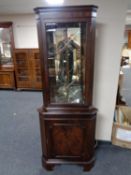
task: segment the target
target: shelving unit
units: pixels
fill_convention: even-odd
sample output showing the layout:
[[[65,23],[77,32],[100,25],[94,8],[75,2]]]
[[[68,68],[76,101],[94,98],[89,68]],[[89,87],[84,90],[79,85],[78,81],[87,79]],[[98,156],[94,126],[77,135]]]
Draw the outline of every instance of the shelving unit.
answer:
[[[17,87],[19,89],[30,89],[37,90],[42,88],[41,78],[40,61],[39,54],[39,50],[37,49],[15,49],[14,54],[15,71]]]

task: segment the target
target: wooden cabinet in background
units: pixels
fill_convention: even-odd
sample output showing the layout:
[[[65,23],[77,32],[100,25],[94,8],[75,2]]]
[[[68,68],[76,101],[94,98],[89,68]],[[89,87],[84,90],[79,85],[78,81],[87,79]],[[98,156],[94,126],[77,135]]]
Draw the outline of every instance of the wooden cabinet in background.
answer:
[[[131,49],[131,30],[129,30],[128,33],[128,48]]]
[[[34,82],[32,82],[35,88],[37,89],[41,89],[42,87],[41,73],[40,64],[40,59],[39,50],[37,49],[32,49],[34,50],[30,50],[30,55],[32,67],[31,71],[32,75],[32,81]]]
[[[13,88],[14,90],[15,86],[14,75],[14,70],[13,66],[9,66],[7,67],[0,67],[0,88],[11,88],[12,89]]]
[[[37,49],[15,49],[14,54],[15,71],[16,79],[17,88],[22,89],[33,89],[33,90],[37,89],[41,89],[42,84],[41,81],[40,61],[39,56],[39,50]]]
[[[13,26],[12,28],[13,23],[11,22],[0,22],[0,88],[7,88],[5,89],[12,88],[10,89],[15,88],[14,72],[13,57],[14,42],[13,35]]]

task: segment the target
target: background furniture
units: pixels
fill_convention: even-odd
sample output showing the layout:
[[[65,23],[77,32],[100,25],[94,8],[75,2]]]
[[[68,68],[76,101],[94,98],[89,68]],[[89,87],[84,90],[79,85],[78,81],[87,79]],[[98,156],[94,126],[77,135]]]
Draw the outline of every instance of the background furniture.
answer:
[[[131,30],[128,30],[128,48],[131,49]]]
[[[13,56],[14,42],[13,35],[12,22],[0,22],[0,88],[15,88],[14,70],[13,60]]]
[[[10,67],[0,67],[0,88],[15,88],[14,72],[14,70],[13,66],[8,66]]]
[[[14,54],[14,58],[15,70],[16,80],[17,88],[20,89],[37,89],[37,90],[42,88],[41,77],[40,62],[39,53],[39,49],[15,49]]]

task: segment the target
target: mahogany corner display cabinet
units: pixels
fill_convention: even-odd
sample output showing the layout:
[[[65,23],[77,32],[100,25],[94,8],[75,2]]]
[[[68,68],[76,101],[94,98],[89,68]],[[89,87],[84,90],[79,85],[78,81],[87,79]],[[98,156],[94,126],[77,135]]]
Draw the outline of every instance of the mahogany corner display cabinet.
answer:
[[[95,21],[97,13],[97,6],[91,5],[87,6],[74,6],[52,7],[39,7],[34,9],[37,17],[37,21],[39,42],[42,76],[42,80],[44,85],[43,94],[43,106],[39,110],[40,125],[42,148],[42,165],[48,170],[52,170],[55,164],[75,164],[84,166],[84,171],[88,171],[93,167],[95,160],[94,152],[95,138],[95,126],[97,109],[92,106],[93,84],[94,51],[95,37]]]

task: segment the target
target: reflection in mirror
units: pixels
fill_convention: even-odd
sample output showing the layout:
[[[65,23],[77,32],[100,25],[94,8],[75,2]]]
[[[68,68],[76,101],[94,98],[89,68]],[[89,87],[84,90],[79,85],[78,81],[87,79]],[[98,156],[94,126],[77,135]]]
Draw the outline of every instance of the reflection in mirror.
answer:
[[[126,105],[131,106],[131,80],[130,82],[131,76],[131,51],[128,47],[127,43],[125,43],[123,47],[122,52],[121,65],[120,69],[119,84],[119,99],[118,103],[120,103],[117,105]]]
[[[11,48],[12,50],[11,46],[12,48],[11,33],[11,28],[12,24],[7,23],[7,26],[6,23],[0,23],[0,65],[11,65],[12,63],[12,53]]]
[[[51,102],[56,103],[83,103],[84,101],[83,97],[84,85],[83,87],[84,81],[83,82],[84,77],[84,55],[85,51],[84,46],[84,36],[86,36],[85,30],[85,24],[83,23],[67,23],[61,23],[57,24],[52,23],[46,25],[47,40],[48,48],[48,60],[49,72],[50,94],[50,98]]]
[[[112,144],[120,146],[120,147],[131,148],[131,38],[129,38],[129,29],[127,25],[124,32],[124,39],[125,43],[123,45],[121,52],[120,68],[118,86],[117,97],[114,116],[114,120],[112,130]]]
[[[121,126],[131,126],[131,49],[129,48],[127,43],[125,43],[122,49],[121,62],[120,69],[119,80],[118,87],[117,98],[115,112],[115,116],[114,121]]]

